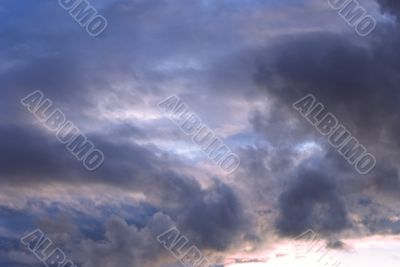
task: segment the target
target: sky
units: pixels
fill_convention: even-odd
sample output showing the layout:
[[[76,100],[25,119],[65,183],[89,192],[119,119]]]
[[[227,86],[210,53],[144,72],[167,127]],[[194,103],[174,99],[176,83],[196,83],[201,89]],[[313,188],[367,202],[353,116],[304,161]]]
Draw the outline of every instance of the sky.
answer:
[[[212,267],[322,267],[331,266],[398,267],[400,260],[400,180],[399,176],[400,144],[400,53],[400,2],[396,0],[363,0],[358,2],[377,25],[368,35],[361,35],[331,3],[340,4],[341,0],[94,0],[87,1],[105,27],[96,33],[94,22],[81,21],[64,6],[75,0],[0,0],[0,267],[36,267],[45,265],[20,239],[39,228],[52,243],[51,249],[58,247],[75,265],[57,262],[47,267],[178,267],[183,265],[159,239],[160,234],[176,228]],[[310,96],[323,106],[375,159],[374,168],[363,174],[331,144],[328,136],[304,117],[311,112]],[[206,148],[195,141],[194,132],[198,122],[219,140],[238,164],[229,171],[209,155]],[[88,151],[64,140],[48,122],[57,108],[58,114],[74,126],[75,134],[64,132],[71,142],[79,137],[92,147]],[[177,108],[182,103],[189,109],[177,120]],[[193,129],[185,128],[183,121],[191,116]]]

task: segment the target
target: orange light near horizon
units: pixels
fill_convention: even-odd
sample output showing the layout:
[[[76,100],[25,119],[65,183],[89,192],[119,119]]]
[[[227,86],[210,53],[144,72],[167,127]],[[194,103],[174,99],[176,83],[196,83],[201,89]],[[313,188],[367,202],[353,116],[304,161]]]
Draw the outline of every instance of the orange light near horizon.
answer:
[[[341,262],[340,267],[354,266],[373,267],[379,266],[392,267],[398,267],[400,260],[400,256],[398,256],[398,251],[400,251],[400,236],[373,236],[364,238],[343,240],[349,247],[345,250],[329,250],[330,256],[339,262]],[[226,264],[227,267],[290,267],[294,266],[299,267],[334,267],[332,266],[325,265],[323,261],[318,262],[317,257],[311,253],[299,257],[296,253],[295,247],[290,245],[288,242],[283,242],[273,251],[268,251],[263,255],[269,255],[270,260],[266,262],[258,262],[238,263]],[[243,259],[248,259],[249,255],[243,256]],[[258,257],[254,257],[255,262]],[[240,256],[234,257],[240,259]],[[284,252],[283,255],[279,253]]]

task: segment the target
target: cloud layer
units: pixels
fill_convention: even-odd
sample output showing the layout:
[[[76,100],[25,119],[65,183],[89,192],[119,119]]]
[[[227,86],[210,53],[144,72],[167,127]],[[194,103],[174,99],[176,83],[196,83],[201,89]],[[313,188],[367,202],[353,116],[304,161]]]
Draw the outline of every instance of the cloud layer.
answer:
[[[19,1],[5,0],[0,3],[0,81],[2,85],[0,103],[0,185],[0,215],[0,266],[33,266],[37,264],[18,244],[19,237],[39,227],[76,262],[82,267],[147,266],[174,267],[178,262],[156,241],[156,236],[174,225],[215,264],[222,263],[234,253],[250,253],[268,250],[277,243],[312,229],[328,240],[329,247],[343,250],[346,238],[359,238],[375,234],[400,234],[400,210],[397,206],[400,189],[398,169],[400,142],[398,92],[400,61],[398,50],[400,39],[398,21],[400,7],[398,1],[366,0],[365,5],[378,21],[377,29],[368,37],[359,37],[328,4],[314,0],[260,1],[256,0],[226,1],[103,0],[92,3],[109,21],[108,29],[99,38],[92,38],[54,1]],[[311,92],[377,157],[377,167],[369,175],[359,175],[292,107],[292,103]],[[20,99],[36,90],[41,90],[104,153],[106,160],[97,171],[88,172],[50,132],[20,104]],[[242,166],[232,175],[223,174],[158,108],[158,103],[170,95],[177,95],[240,156]]]

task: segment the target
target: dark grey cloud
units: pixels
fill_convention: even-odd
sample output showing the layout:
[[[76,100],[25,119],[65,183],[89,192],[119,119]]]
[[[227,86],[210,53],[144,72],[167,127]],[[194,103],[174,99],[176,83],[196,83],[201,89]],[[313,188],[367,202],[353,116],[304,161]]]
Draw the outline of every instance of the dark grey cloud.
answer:
[[[335,240],[337,241],[330,241],[327,243],[327,247],[333,249],[338,249],[342,250],[343,249],[347,249],[348,247],[348,245],[344,242],[340,240]]]
[[[400,180],[398,172],[398,170],[394,168],[391,169],[387,168],[381,167],[378,175],[374,177],[373,184],[378,191],[383,191],[389,194],[391,194],[398,197],[398,195],[400,188]]]
[[[0,145],[2,153],[1,154],[0,166],[1,180],[4,184],[18,184],[22,186],[29,186],[35,183],[47,182],[53,179],[63,180],[70,175],[77,169],[76,161],[66,153],[64,153],[62,146],[57,143],[51,135],[47,135],[41,130],[29,127],[22,127],[14,125],[0,125],[0,135],[3,141]],[[62,173],[65,175],[60,175]]]
[[[95,183],[113,185],[117,187],[125,187],[138,190],[151,190],[154,183],[159,183],[160,187],[155,187],[154,195],[163,198],[161,192],[157,192],[157,188],[171,190],[170,194],[165,194],[164,197],[179,198],[192,192],[200,187],[191,177],[186,179],[181,175],[168,169],[174,164],[156,155],[157,150],[147,147],[143,147],[133,143],[115,143],[112,136],[103,136],[93,135],[89,137],[109,158],[100,169],[94,172],[88,172],[63,145],[59,143],[54,135],[46,130],[27,126],[1,125],[0,134],[6,142],[2,142],[0,146],[2,151],[0,163],[1,182],[6,185],[17,185],[24,187],[51,182],[68,183]],[[181,183],[176,188],[175,183]]]
[[[327,153],[321,164],[329,167],[330,175],[338,175],[334,184],[327,183],[327,179],[308,178],[309,180],[300,175],[300,180],[282,194],[280,199],[281,217],[277,226],[284,234],[295,234],[307,227],[315,226],[323,232],[339,231],[347,227],[345,205],[350,195],[367,191],[376,197],[382,193],[389,198],[399,194],[398,162],[399,156],[399,144],[398,137],[400,133],[398,125],[400,118],[398,85],[399,81],[398,73],[400,69],[398,54],[396,50],[400,42],[400,36],[398,32],[398,25],[380,23],[376,32],[367,38],[357,39],[350,35],[326,32],[317,32],[284,36],[274,41],[257,60],[258,70],[255,75],[255,81],[268,93],[275,108],[284,112],[277,112],[276,119],[279,123],[274,125],[273,120],[256,118],[252,124],[270,138],[278,138],[291,140],[292,135],[299,138],[291,143],[298,144],[311,139],[320,144]],[[323,103],[359,140],[371,150],[378,160],[378,167],[368,176],[360,177],[347,166],[341,164],[341,160],[323,139],[315,135],[314,129],[299,125],[285,115],[291,112],[292,103],[310,93],[316,96],[317,100]],[[334,206],[322,214],[321,221],[316,220],[311,214],[314,203],[323,203]],[[399,7],[397,1],[379,1],[383,10],[397,14]],[[326,192],[327,199],[319,198],[317,193],[309,195],[299,193],[321,187],[316,192]],[[331,229],[323,220],[328,219],[337,222]],[[338,186],[344,199],[339,201],[335,187]],[[281,137],[273,132],[284,133],[285,127],[295,134],[286,133]],[[313,177],[324,177],[329,174],[318,173],[309,175]],[[335,211],[340,215],[335,218],[330,211]],[[259,127],[263,125],[265,129],[277,126],[268,131]],[[347,193],[343,194],[342,188],[347,188]],[[300,117],[293,117],[309,124]],[[359,212],[356,208],[353,212]]]
[[[144,216],[149,217],[156,211],[164,212],[199,248],[216,251],[224,251],[240,240],[243,233],[247,232],[248,219],[246,217],[237,194],[227,185],[215,180],[211,186],[204,188],[193,178],[174,171],[181,163],[170,158],[163,152],[151,146],[142,146],[132,143],[116,142],[112,135],[99,136],[94,134],[90,138],[102,150],[108,159],[96,172],[88,172],[80,164],[51,134],[45,130],[26,126],[2,125],[0,129],[0,135],[8,140],[0,145],[2,151],[0,163],[1,183],[5,186],[19,187],[23,189],[30,188],[37,190],[50,184],[74,186],[85,185],[104,185],[109,187],[122,189],[129,193],[142,193],[146,195],[146,204],[153,207],[142,212]],[[138,240],[126,241],[111,238],[110,244],[103,247],[93,235],[93,231],[79,226],[79,230],[70,227],[66,228],[58,222],[66,220],[62,218],[53,218],[45,222],[45,229],[56,236],[62,235],[63,231],[81,231],[90,234],[85,249],[89,261],[93,261],[88,266],[99,266],[116,259],[123,258],[135,266],[141,266],[142,258],[151,258],[150,253],[158,253],[152,246],[155,241],[147,235],[142,237],[151,247],[144,249],[149,256],[137,255],[138,251],[133,252],[127,247],[121,251],[120,246],[126,246],[134,244]],[[151,221],[132,218],[129,223],[119,218],[119,222],[128,228],[137,227],[146,227]],[[68,214],[76,212],[54,203],[52,210]],[[78,242],[76,236],[73,240],[69,240],[71,247]],[[122,208],[118,207],[118,213],[127,214]],[[45,206],[41,203],[38,210],[43,210]],[[136,255],[124,255],[129,251]],[[52,226],[52,221],[56,221],[58,225]],[[96,219],[93,227],[99,223]],[[137,214],[139,209],[132,209]],[[80,215],[80,219],[85,216]]]
[[[394,0],[377,0],[377,1],[380,5],[383,11],[387,11],[391,13],[392,13],[397,16],[400,15],[400,4],[398,1]]]
[[[279,201],[280,215],[276,223],[276,226],[282,235],[297,236],[311,228],[318,233],[333,233],[344,229],[350,225],[347,216],[347,211],[345,202],[341,198],[337,188],[335,178],[329,176],[320,170],[306,170],[299,170],[298,175],[288,189],[281,194]]]
[[[160,214],[156,214],[153,218],[149,225],[144,228],[139,229],[133,225],[129,225],[121,218],[116,217],[108,219],[105,225],[105,238],[104,242],[95,242],[91,240],[86,240],[82,242],[80,247],[86,257],[83,266],[87,267],[116,265],[151,266],[151,262],[155,262],[158,257],[166,254],[162,247],[157,243],[153,242],[156,236],[164,231],[165,227],[170,227],[172,223],[167,216]],[[165,259],[166,262],[170,260]]]
[[[175,214],[181,214],[182,223],[189,228],[198,228],[193,232],[204,238],[204,243],[208,243],[205,233],[207,231],[216,231],[210,238],[210,244],[216,242],[214,246],[220,248],[226,246],[224,239],[234,237],[233,233],[238,231],[243,216],[238,199],[233,191],[227,186],[217,182],[215,187],[203,190],[198,182],[192,178],[175,172],[170,168],[175,164],[156,156],[156,152],[148,148],[132,144],[116,144],[104,138],[96,137],[92,139],[109,159],[96,171],[92,173],[85,170],[53,136],[45,134],[41,131],[30,128],[24,128],[13,126],[2,126],[0,130],[1,135],[11,141],[2,143],[2,158],[0,167],[3,185],[18,185],[22,187],[45,184],[50,182],[89,184],[103,184],[126,189],[132,192],[144,192],[153,201],[166,208],[179,206]],[[194,224],[202,220],[204,224]],[[208,221],[210,217],[215,219]],[[184,205],[180,203],[191,203]]]
[[[214,186],[205,192],[202,196],[193,198],[185,207],[182,215],[178,215],[178,222],[184,226],[194,239],[196,244],[206,248],[210,248],[222,251],[228,248],[237,241],[238,236],[248,231],[249,221],[246,219],[245,214],[238,198],[231,188],[218,182]]]
[[[107,266],[114,262],[126,263],[135,266],[152,266],[159,261],[164,264],[176,261],[157,241],[156,237],[173,226],[177,227],[189,239],[190,243],[197,246],[204,254],[210,251],[223,251],[235,242],[239,242],[238,237],[245,231],[243,214],[234,192],[225,185],[217,184],[212,188],[199,192],[190,199],[183,199],[179,201],[186,204],[175,203],[174,208],[168,208],[161,212],[159,207],[149,207],[144,204],[139,205],[123,203],[98,205],[87,199],[82,198],[83,211],[76,206],[67,203],[55,202],[46,203],[39,199],[33,201],[18,212],[14,210],[1,207],[0,212],[2,216],[9,215],[3,227],[11,232],[14,238],[6,238],[7,242],[15,243],[15,246],[5,246],[4,251],[12,254],[18,251],[18,237],[36,228],[42,229],[57,246],[61,247],[73,261],[84,266]],[[21,263],[23,259],[13,259]],[[20,226],[16,227],[15,219]],[[4,235],[4,231],[0,235]]]
[[[395,72],[398,67],[394,59],[398,57],[395,51],[395,45],[399,40],[394,38],[397,34],[391,32],[395,36],[379,35],[384,39],[377,41],[372,40],[368,46],[358,43],[347,37],[330,33],[314,33],[284,38],[276,47],[272,48],[273,54],[267,54],[272,57],[261,63],[256,79],[262,84],[268,85],[268,91],[287,105],[291,105],[295,101],[310,92],[341,120],[346,122],[354,133],[369,142],[377,143],[379,134],[383,131],[388,131],[392,141],[396,142],[394,136],[398,130],[393,122],[398,120],[398,107],[396,100],[396,77]],[[369,125],[375,125],[372,129]],[[387,45],[383,46],[386,41]]]

